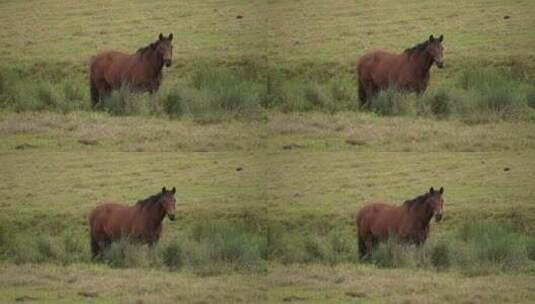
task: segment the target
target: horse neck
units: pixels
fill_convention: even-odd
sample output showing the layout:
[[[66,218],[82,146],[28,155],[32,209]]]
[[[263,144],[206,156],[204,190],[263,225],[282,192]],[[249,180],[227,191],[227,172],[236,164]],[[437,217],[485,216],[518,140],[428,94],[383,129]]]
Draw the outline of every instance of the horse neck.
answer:
[[[428,226],[431,219],[433,215],[433,212],[428,208],[424,205],[419,205],[421,206],[414,206],[410,208],[407,206],[403,206],[406,210],[407,216],[408,219],[413,222],[416,226],[420,228],[424,228]]]
[[[150,225],[155,228],[159,226],[163,220],[163,219],[165,215],[165,211],[161,204],[158,202],[153,202],[155,203],[150,203],[149,205],[141,207],[141,208],[140,212],[142,217],[146,217],[145,218]]]
[[[151,49],[141,54],[140,55],[141,62],[145,64],[147,68],[147,69],[153,76],[156,75],[160,74],[163,67],[163,58],[156,51]]]
[[[418,77],[424,78],[428,76],[431,67],[433,62],[432,56],[428,54],[428,52],[424,50],[415,50],[414,53],[408,55],[408,61],[409,65],[411,65],[415,75],[420,76]]]

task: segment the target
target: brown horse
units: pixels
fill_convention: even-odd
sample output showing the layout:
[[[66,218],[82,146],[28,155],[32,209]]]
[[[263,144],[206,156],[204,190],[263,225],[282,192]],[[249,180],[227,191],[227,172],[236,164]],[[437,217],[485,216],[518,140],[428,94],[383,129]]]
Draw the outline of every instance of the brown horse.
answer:
[[[91,58],[90,63],[90,85],[91,99],[94,106],[102,99],[110,94],[112,90],[119,89],[122,85],[127,85],[135,90],[146,91],[153,93],[157,91],[161,83],[162,77],[162,69],[164,65],[168,67],[172,64],[172,42],[173,36],[172,32],[167,38],[160,33],[158,40],[144,48],[140,48],[135,54],[127,54],[116,51],[105,51]]]
[[[174,195],[176,191],[175,187],[169,191],[164,187],[160,193],[139,201],[133,206],[128,206],[110,202],[99,205],[89,215],[90,234],[92,255],[95,257],[114,241],[124,237],[129,237],[140,242],[147,243],[152,246],[158,241],[161,233],[163,220],[166,214],[172,222],[175,220],[175,200]]]
[[[440,191],[435,191],[432,187],[429,192],[410,200],[405,201],[403,205],[398,207],[380,202],[371,203],[360,209],[356,216],[356,223],[358,231],[358,237],[359,255],[361,259],[369,255],[378,242],[383,241],[392,236],[397,237],[400,241],[419,245],[424,243],[428,236],[430,219],[434,216],[437,222],[441,220],[444,201],[442,197],[444,190],[441,186]]]
[[[380,90],[384,90],[391,86],[404,91],[424,92],[427,87],[429,80],[429,71],[434,62],[438,68],[444,68],[442,40],[443,42],[443,34],[437,40],[431,35],[428,40],[413,47],[406,49],[402,54],[395,54],[387,51],[381,50],[370,52],[360,57],[357,64],[358,90],[361,106],[367,103],[371,106],[371,100],[377,95]]]

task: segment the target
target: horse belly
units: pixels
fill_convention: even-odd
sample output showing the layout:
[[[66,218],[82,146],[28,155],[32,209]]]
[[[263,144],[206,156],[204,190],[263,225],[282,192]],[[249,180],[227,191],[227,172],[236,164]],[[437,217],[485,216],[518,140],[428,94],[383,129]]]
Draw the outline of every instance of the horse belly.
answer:
[[[385,220],[378,218],[374,223],[374,224],[371,228],[371,230],[374,236],[380,240],[384,240],[388,239],[391,235],[396,235],[397,233],[395,228],[395,224],[387,219]]]

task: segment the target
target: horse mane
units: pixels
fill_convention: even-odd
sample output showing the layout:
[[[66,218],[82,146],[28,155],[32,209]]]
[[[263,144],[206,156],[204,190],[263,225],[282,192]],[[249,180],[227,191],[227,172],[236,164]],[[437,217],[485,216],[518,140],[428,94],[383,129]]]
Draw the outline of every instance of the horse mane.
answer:
[[[148,45],[144,47],[140,48],[135,52],[138,53],[142,55],[147,52],[155,48],[158,43],[158,41],[151,43]]]
[[[430,41],[428,40],[424,41],[426,42],[419,43],[411,47],[404,50],[404,53],[411,55],[413,53],[417,51],[422,51],[429,45]]]
[[[136,204],[136,206],[140,206],[142,208],[150,205],[159,201],[159,200],[162,196],[162,194],[161,192],[156,194],[142,200],[139,200]]]
[[[426,193],[409,200],[406,200],[403,204],[403,206],[409,208],[409,209],[425,201],[430,195],[429,191],[428,193]]]

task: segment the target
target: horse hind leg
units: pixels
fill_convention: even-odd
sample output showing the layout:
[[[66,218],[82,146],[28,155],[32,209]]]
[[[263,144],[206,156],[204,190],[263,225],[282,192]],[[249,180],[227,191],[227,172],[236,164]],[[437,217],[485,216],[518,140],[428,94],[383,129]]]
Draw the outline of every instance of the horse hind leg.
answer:
[[[100,247],[98,242],[91,236],[91,247],[92,259],[94,259],[99,255],[100,251]]]
[[[94,106],[99,102],[100,98],[98,89],[97,89],[95,84],[93,80],[91,80],[90,83],[90,94],[93,107]]]
[[[360,103],[360,107],[362,107],[366,104],[367,100],[367,96],[366,91],[362,82],[359,81],[358,86],[358,95]]]
[[[361,261],[365,259],[367,252],[366,244],[361,236],[358,236],[358,244],[359,256],[359,260],[361,260]]]

